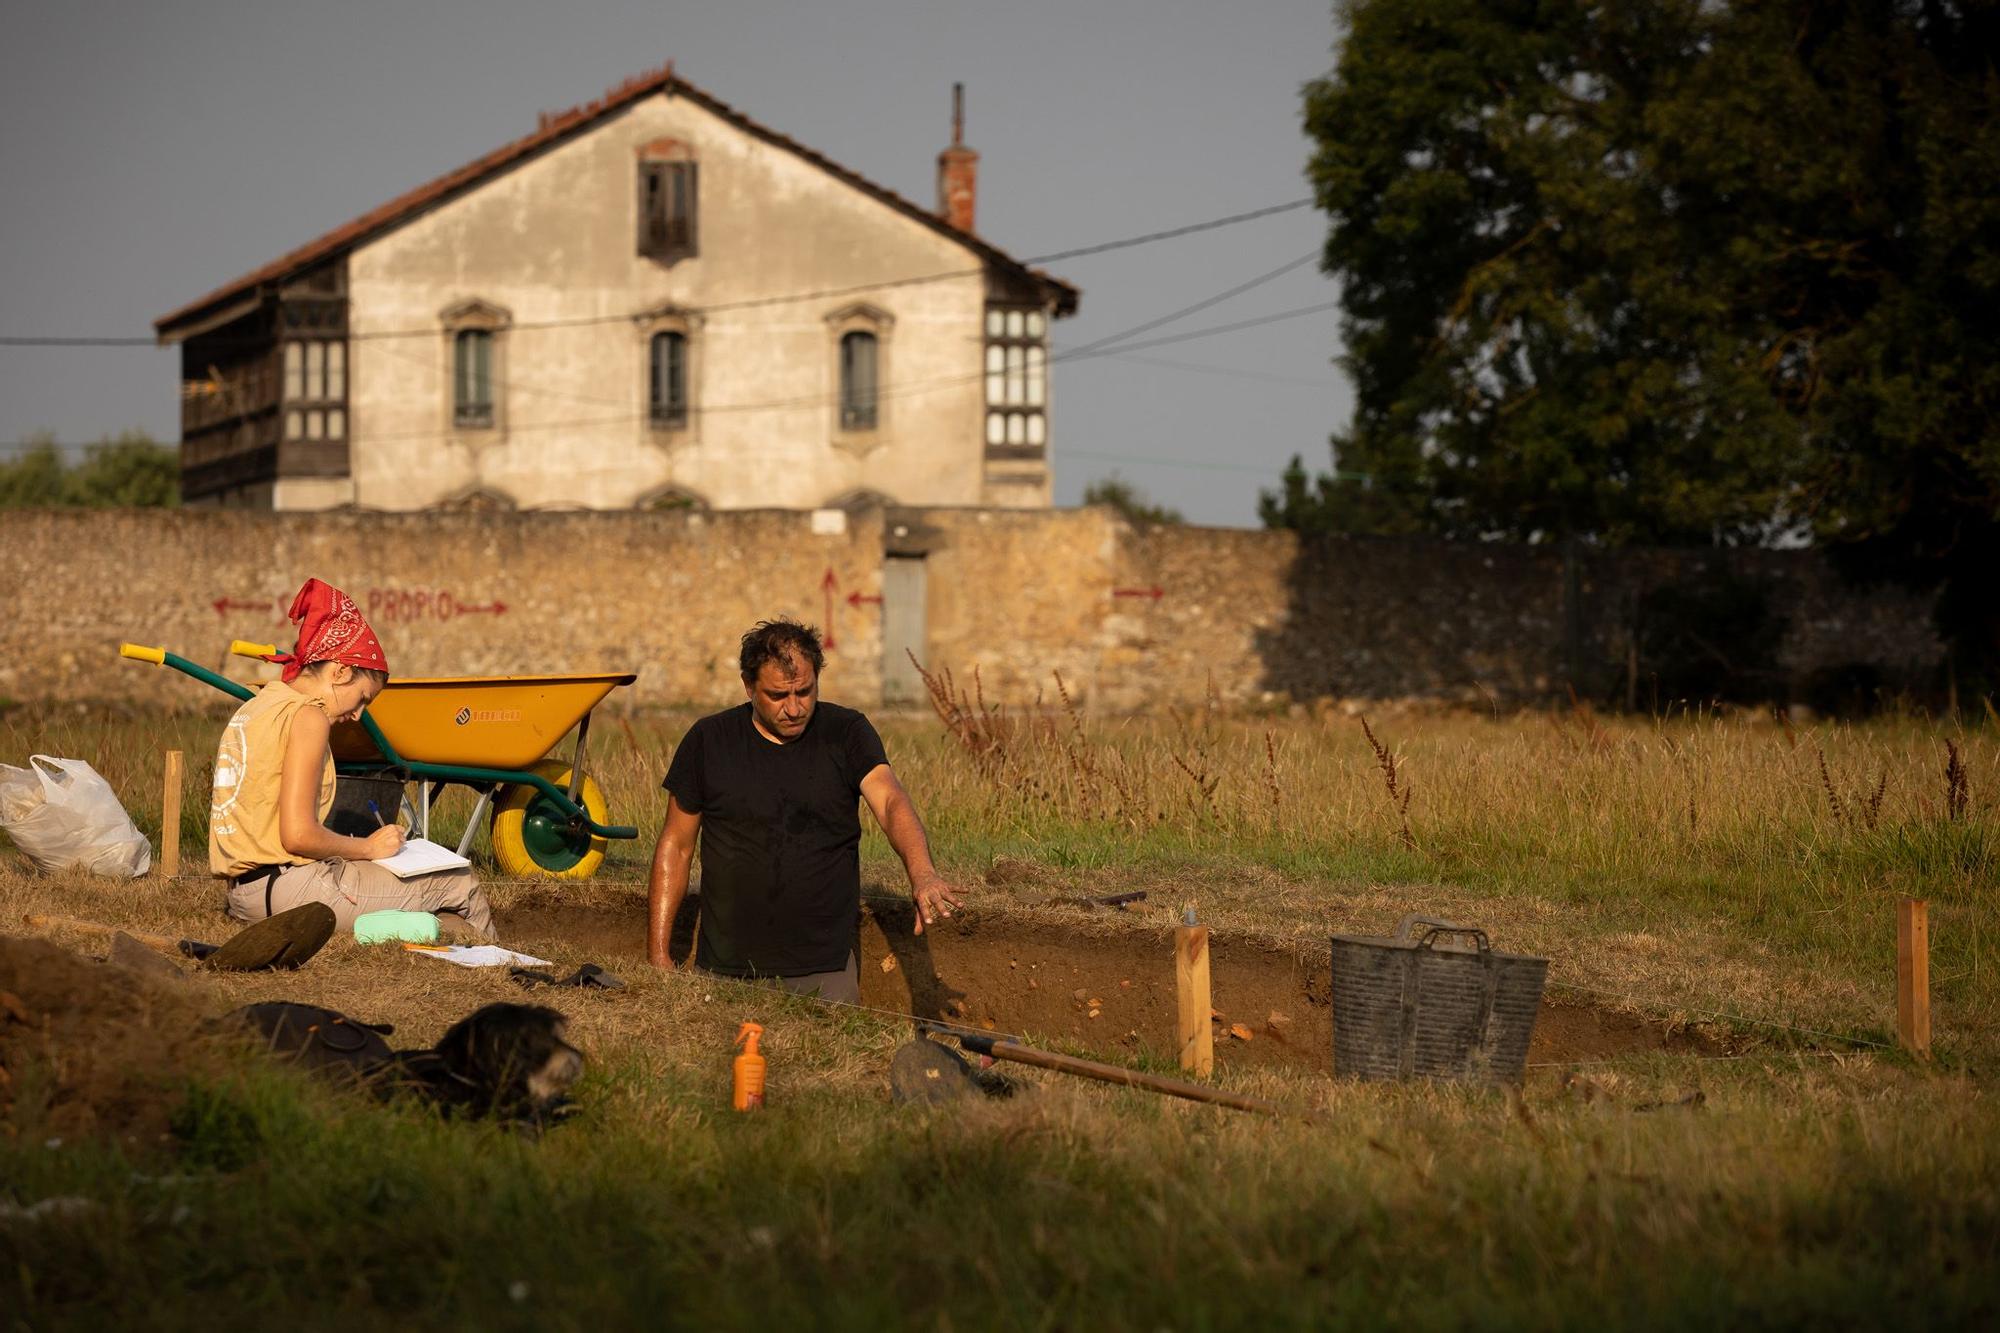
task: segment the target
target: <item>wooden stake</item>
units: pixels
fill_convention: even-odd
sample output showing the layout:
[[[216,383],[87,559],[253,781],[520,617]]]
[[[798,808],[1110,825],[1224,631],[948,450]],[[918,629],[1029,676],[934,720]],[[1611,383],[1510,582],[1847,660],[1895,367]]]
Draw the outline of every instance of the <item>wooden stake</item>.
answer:
[[[1898,1015],[1897,1027],[1899,1043],[1907,1050],[1927,1059],[1931,1050],[1931,1025],[1928,986],[1928,941],[1927,900],[1904,898],[1899,902],[1897,939]]]
[[[178,875],[180,868],[180,833],[183,775],[183,751],[169,749],[165,756],[160,872],[163,877],[172,878]]]
[[[1211,1076],[1213,1068],[1213,1043],[1209,940],[1208,928],[1192,924],[1192,910],[1187,923],[1176,928],[1176,973],[1178,1008],[1179,1067],[1201,1077]]]

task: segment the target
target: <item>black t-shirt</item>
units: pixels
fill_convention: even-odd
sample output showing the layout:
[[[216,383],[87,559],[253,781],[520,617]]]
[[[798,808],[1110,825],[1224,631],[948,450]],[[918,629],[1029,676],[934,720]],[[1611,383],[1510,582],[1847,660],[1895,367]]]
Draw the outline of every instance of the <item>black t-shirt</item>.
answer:
[[[675,751],[663,785],[683,809],[701,816],[701,909],[698,960],[701,967],[728,975],[788,976],[841,970],[854,946],[859,910],[860,782],[887,758],[877,731],[861,712],[821,701],[799,739],[778,745],[758,732],[748,703],[694,723]]]

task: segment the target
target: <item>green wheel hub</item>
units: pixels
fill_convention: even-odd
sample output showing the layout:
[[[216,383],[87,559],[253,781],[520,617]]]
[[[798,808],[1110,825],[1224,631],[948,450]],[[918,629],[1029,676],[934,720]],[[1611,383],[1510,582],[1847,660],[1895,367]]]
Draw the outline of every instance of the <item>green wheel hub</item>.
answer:
[[[590,850],[593,836],[587,828],[571,828],[568,816],[545,794],[537,793],[524,812],[522,827],[522,843],[536,864],[550,871],[565,871],[578,864]]]

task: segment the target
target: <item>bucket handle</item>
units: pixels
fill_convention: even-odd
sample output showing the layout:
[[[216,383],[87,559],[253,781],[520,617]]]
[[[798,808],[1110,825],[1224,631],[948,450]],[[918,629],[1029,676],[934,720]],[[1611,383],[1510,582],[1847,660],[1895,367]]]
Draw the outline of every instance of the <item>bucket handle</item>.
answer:
[[[1430,948],[1439,935],[1469,936],[1475,941],[1479,954],[1491,953],[1490,941],[1483,929],[1455,924],[1441,919],[1412,914],[1403,918],[1399,923],[1396,935],[1397,940],[1409,940],[1414,926],[1425,927],[1417,941],[1419,947]]]

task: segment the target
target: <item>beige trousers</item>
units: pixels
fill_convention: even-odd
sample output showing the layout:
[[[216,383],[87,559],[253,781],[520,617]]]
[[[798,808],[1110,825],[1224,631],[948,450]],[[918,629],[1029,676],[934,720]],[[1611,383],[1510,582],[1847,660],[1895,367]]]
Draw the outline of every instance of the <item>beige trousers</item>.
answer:
[[[403,879],[371,862],[330,859],[287,868],[270,884],[269,907],[274,914],[309,902],[322,902],[334,911],[338,931],[351,933],[356,917],[383,909],[457,914],[485,940],[496,940],[489,903],[470,869],[456,869]],[[266,917],[266,883],[259,878],[227,889],[227,914],[246,923]]]

